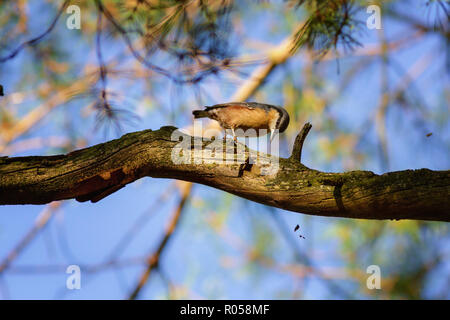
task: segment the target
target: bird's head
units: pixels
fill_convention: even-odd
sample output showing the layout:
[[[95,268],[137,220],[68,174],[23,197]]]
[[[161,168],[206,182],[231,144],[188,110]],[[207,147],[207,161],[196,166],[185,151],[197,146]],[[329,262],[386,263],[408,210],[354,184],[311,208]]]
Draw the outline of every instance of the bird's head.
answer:
[[[283,108],[277,108],[278,112],[279,110],[279,117],[276,124],[276,128],[278,129],[280,133],[285,131],[289,124],[290,118],[288,112]]]

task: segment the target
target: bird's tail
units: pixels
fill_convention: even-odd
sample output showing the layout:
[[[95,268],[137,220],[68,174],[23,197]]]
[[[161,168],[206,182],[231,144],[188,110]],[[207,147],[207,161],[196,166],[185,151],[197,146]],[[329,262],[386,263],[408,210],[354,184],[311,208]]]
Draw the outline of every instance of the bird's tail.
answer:
[[[194,118],[200,118],[209,117],[209,115],[208,111],[202,110],[195,110],[192,112],[194,116]]]

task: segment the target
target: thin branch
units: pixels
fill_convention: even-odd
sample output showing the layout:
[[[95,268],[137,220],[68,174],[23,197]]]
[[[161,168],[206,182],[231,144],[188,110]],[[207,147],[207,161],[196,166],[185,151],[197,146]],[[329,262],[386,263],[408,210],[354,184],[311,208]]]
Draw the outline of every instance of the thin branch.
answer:
[[[58,91],[46,101],[30,111],[18,121],[8,130],[3,130],[0,134],[0,153],[4,152],[7,145],[15,139],[27,132],[40,121],[52,110],[57,107],[62,105],[74,96],[90,89],[95,79],[95,74],[87,74],[85,77],[65,88]]]
[[[18,256],[31,242],[42,229],[46,226],[56,209],[60,207],[61,202],[54,202],[45,207],[45,208],[37,218],[33,226],[17,244],[9,253],[6,257],[0,264],[0,274],[5,271]]]
[[[142,213],[128,230],[124,232],[120,239],[111,252],[107,261],[115,261],[122,253],[125,249],[130,243],[131,239],[135,238],[142,229],[153,215],[154,213],[158,211],[158,206],[165,201],[165,200],[174,190],[174,184],[172,184],[163,192],[156,198],[152,200],[152,204]]]
[[[123,28],[120,24],[114,17],[111,12],[104,7],[101,0],[96,0],[97,8],[98,6],[99,11],[103,13],[108,20],[110,22],[123,38],[126,45],[135,59],[140,63],[151,70],[157,73],[166,77],[176,83],[179,84],[193,83],[194,84],[198,82],[203,78],[205,74],[213,73],[217,70],[215,66],[209,68],[205,71],[190,78],[186,78],[180,79],[174,76],[174,73],[169,70],[163,68],[152,63],[138,52],[134,46],[128,34],[127,30]]]
[[[379,104],[375,118],[375,125],[379,143],[381,165],[382,171],[389,171],[389,162],[388,144],[386,132],[386,120],[387,110],[391,101],[390,100],[389,87],[388,66],[390,58],[389,56],[389,52],[387,48],[387,43],[384,32],[383,30],[379,30],[378,35],[379,35],[381,48],[383,49],[381,56],[381,68],[380,77],[381,89],[380,100]]]
[[[14,50],[9,54],[3,57],[0,57],[0,63],[3,63],[13,58],[22,50],[26,47],[35,45],[51,32],[54,28],[60,17],[64,11],[65,7],[67,6],[70,1],[66,0],[61,6],[57,14],[50,25],[43,33],[36,37],[24,42],[21,44]]]
[[[255,93],[257,89],[261,87],[276,67],[286,62],[294,53],[292,49],[295,42],[295,36],[299,29],[303,28],[303,23],[295,27],[293,33],[280,43],[280,44],[269,51],[266,64],[256,69],[251,75],[239,88],[232,97],[230,101],[244,101],[250,98]]]
[[[293,148],[292,153],[289,159],[293,161],[297,161],[301,163],[302,150],[305,139],[312,127],[312,126],[309,122],[304,125],[302,129],[297,136],[295,140]]]
[[[415,29],[419,30],[425,33],[433,33],[438,34],[446,38],[450,37],[450,31],[448,27],[448,23],[443,25],[439,27],[427,25],[415,17],[409,14],[405,14],[402,10],[395,10],[397,11],[392,10],[388,7],[383,9],[383,13],[389,17],[393,19],[404,23]]]
[[[104,62],[101,47],[102,24],[102,13],[100,9],[100,7],[97,15],[96,44],[96,50],[97,58],[99,66],[101,86],[102,99],[103,99],[105,104],[107,104],[106,92],[107,82],[107,69]]]
[[[146,261],[145,257],[133,257],[131,258],[126,258],[119,260],[112,260],[90,265],[78,264],[83,273],[90,274],[92,275],[98,273],[107,271],[113,268],[122,268],[133,267],[141,265]],[[12,266],[5,270],[5,273],[12,274],[44,274],[61,273],[65,272],[67,268],[67,264],[51,264],[49,265],[22,265]]]
[[[126,31],[115,19],[112,15],[103,5],[102,1],[98,0],[95,0],[99,11],[105,15],[105,16],[120,34],[123,38],[127,46],[132,54],[137,60],[148,68],[158,73],[170,78],[173,78],[171,74],[166,70],[153,64],[140,55],[138,51],[134,47],[132,42]]]
[[[167,244],[174,233],[176,228],[179,223],[181,214],[189,197],[192,187],[192,183],[183,183],[183,192],[181,196],[181,199],[166,230],[165,234],[158,247],[156,251],[149,256],[147,260],[147,268],[142,274],[135,288],[130,295],[129,298],[131,300],[137,299],[142,289],[148,281],[151,273],[154,268],[158,267],[159,262],[162,254]]]

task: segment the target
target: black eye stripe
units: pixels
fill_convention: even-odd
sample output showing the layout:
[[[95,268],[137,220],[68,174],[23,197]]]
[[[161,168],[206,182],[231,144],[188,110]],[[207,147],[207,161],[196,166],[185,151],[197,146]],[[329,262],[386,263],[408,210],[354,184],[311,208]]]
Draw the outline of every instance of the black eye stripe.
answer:
[[[276,128],[279,128],[280,126],[281,121],[282,117],[283,116],[281,111],[277,110],[279,115],[279,116],[276,123]]]

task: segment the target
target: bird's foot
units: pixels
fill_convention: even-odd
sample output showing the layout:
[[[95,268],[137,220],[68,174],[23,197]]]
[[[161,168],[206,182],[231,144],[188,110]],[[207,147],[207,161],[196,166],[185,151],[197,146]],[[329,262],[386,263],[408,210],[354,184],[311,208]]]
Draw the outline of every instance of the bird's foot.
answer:
[[[250,154],[246,159],[244,163],[243,163],[239,166],[238,177],[242,177],[245,170],[246,171],[250,171],[251,169],[253,164],[250,163]]]

